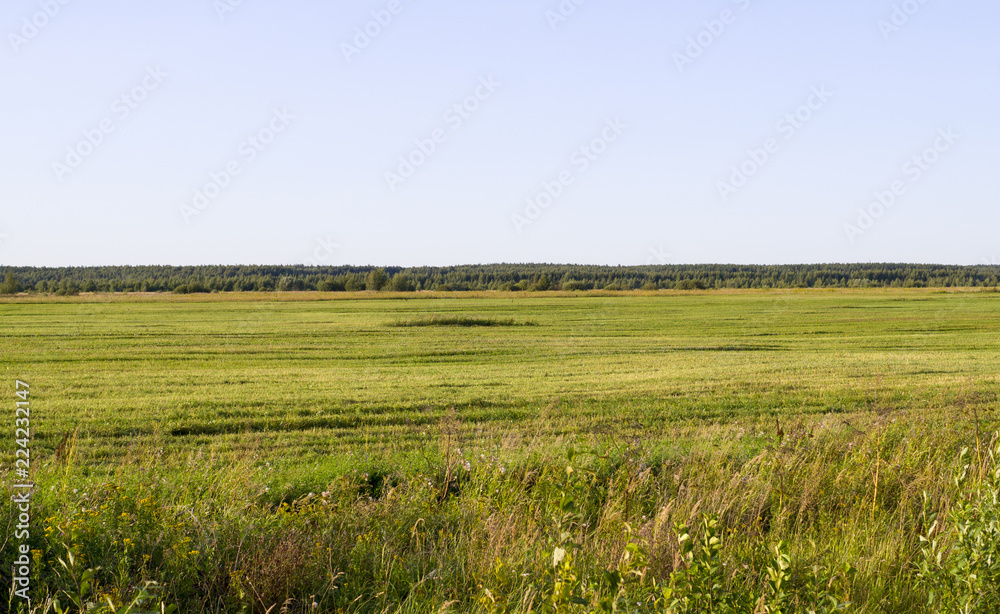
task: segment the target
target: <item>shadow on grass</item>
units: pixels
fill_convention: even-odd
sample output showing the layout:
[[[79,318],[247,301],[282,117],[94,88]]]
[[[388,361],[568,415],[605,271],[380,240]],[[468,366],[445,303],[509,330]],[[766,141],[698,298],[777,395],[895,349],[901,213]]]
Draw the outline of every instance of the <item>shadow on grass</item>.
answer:
[[[537,326],[538,324],[532,321],[518,321],[511,318],[478,317],[468,316],[449,316],[432,315],[406,320],[399,320],[389,323],[389,326],[396,327],[502,327]]]

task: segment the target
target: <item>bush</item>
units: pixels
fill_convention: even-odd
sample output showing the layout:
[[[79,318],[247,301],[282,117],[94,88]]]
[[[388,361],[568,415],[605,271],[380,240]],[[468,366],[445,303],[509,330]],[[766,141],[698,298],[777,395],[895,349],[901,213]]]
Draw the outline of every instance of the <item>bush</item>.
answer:
[[[305,282],[301,279],[295,278],[288,276],[284,276],[279,281],[277,289],[282,292],[297,291],[303,291],[305,288]]]
[[[76,282],[70,279],[64,278],[60,283],[55,293],[60,296],[74,296],[80,294],[80,289]]]
[[[175,287],[173,292],[177,294],[202,293],[208,293],[211,291],[200,282],[193,282],[189,284],[185,284]]]
[[[323,292],[343,292],[346,288],[345,280],[342,278],[327,277],[325,280],[321,281],[317,284],[317,290]]]
[[[834,572],[817,565],[812,567],[803,578],[792,572],[793,561],[784,542],[780,541],[770,548],[770,564],[764,569],[763,582],[749,590],[728,590],[726,574],[722,562],[724,534],[715,515],[702,515],[699,532],[692,531],[684,524],[675,525],[675,531],[679,546],[679,567],[671,573],[668,583],[662,588],[662,600],[658,600],[669,614],[699,614],[705,612],[715,612],[731,614],[780,614],[784,612],[802,612],[810,614],[829,614],[848,610],[846,584],[854,570],[847,568]]]
[[[548,276],[543,274],[535,281],[532,287],[532,290],[537,291],[546,291],[550,289],[551,283]]]
[[[590,289],[590,284],[581,281],[573,280],[561,283],[561,291],[581,291]]]
[[[366,288],[365,280],[361,275],[353,274],[349,274],[345,282],[345,290],[349,292],[357,292],[364,291]]]
[[[706,289],[706,285],[702,280],[687,279],[677,281],[675,288],[679,290],[701,290]]]
[[[956,491],[946,518],[942,522],[936,512],[931,512],[926,492],[924,520],[928,533],[919,538],[923,545],[917,571],[919,581],[927,590],[929,607],[933,612],[971,614],[1000,612],[1000,462],[1000,445],[989,452],[985,462],[973,467],[967,447],[961,451],[959,463],[961,467],[953,481]]]
[[[415,283],[410,275],[399,273],[394,276],[390,285],[393,292],[414,292],[416,289]]]
[[[368,274],[366,278],[366,289],[369,291],[380,291],[386,287],[389,283],[389,279],[384,269],[373,269]]]
[[[20,290],[19,282],[12,272],[7,272],[4,282],[0,286],[0,294],[17,294]]]

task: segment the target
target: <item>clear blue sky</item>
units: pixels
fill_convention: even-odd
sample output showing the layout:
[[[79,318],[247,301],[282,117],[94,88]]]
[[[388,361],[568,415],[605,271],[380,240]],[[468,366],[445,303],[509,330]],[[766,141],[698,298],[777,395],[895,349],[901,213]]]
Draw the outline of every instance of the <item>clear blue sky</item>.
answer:
[[[838,2],[585,0],[391,0],[321,2],[312,0],[5,0],[0,10],[3,146],[0,150],[0,265],[295,263],[411,265],[517,262],[620,264],[671,263],[793,263],[896,261],[969,264],[1000,263],[1000,210],[995,182],[1000,161],[1000,5],[986,0],[843,0]]]

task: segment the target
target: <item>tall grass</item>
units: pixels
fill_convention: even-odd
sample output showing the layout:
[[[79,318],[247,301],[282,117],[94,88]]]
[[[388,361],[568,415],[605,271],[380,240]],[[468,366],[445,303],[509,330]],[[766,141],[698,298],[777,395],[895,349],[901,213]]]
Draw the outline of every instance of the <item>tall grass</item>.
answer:
[[[35,611],[53,611],[54,601],[126,606],[144,594],[145,609],[172,603],[182,612],[394,612],[781,611],[930,612],[962,601],[963,578],[952,578],[948,560],[963,561],[970,574],[983,571],[981,543],[995,536],[976,523],[996,521],[996,501],[976,496],[1000,482],[991,446],[964,428],[946,428],[942,420],[896,415],[849,426],[831,415],[809,425],[785,426],[765,445],[748,445],[739,426],[705,426],[684,452],[608,440],[594,444],[568,441],[535,449],[466,450],[447,423],[424,452],[424,462],[374,475],[361,466],[303,495],[295,495],[283,476],[252,457],[222,460],[195,452],[183,458],[160,457],[151,448],[100,472],[65,459],[38,469],[35,507],[40,526],[33,539]],[[77,579],[90,569],[92,588],[81,597]],[[2,555],[13,555],[9,538]]]

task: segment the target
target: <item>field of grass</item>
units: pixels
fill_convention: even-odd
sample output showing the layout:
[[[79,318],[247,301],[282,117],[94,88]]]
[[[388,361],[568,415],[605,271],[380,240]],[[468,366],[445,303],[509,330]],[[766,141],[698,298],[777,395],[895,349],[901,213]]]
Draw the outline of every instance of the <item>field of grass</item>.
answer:
[[[35,480],[39,485],[36,542],[38,600],[62,591],[65,605],[80,569],[100,567],[90,600],[101,594],[122,605],[148,580],[160,583],[150,595],[188,611],[347,611],[597,611],[602,595],[619,594],[609,570],[622,574],[621,597],[633,611],[668,611],[662,588],[698,564],[687,560],[673,523],[697,524],[702,513],[718,518],[725,545],[718,555],[720,591],[754,596],[756,609],[778,593],[766,580],[772,546],[784,539],[791,558],[787,603],[804,604],[823,582],[831,597],[864,612],[924,611],[930,590],[915,580],[921,535],[931,530],[923,503],[947,513],[957,488],[949,479],[961,446],[972,446],[980,484],[985,479],[1000,373],[1000,294],[976,290],[712,292],[416,295],[249,294],[245,295],[22,297],[0,299],[0,365],[11,389],[16,378],[31,383]],[[56,560],[77,548],[78,571],[70,571]],[[672,611],[701,611],[697,599]],[[581,603],[559,602],[560,589]],[[809,584],[813,567],[827,575]]]

